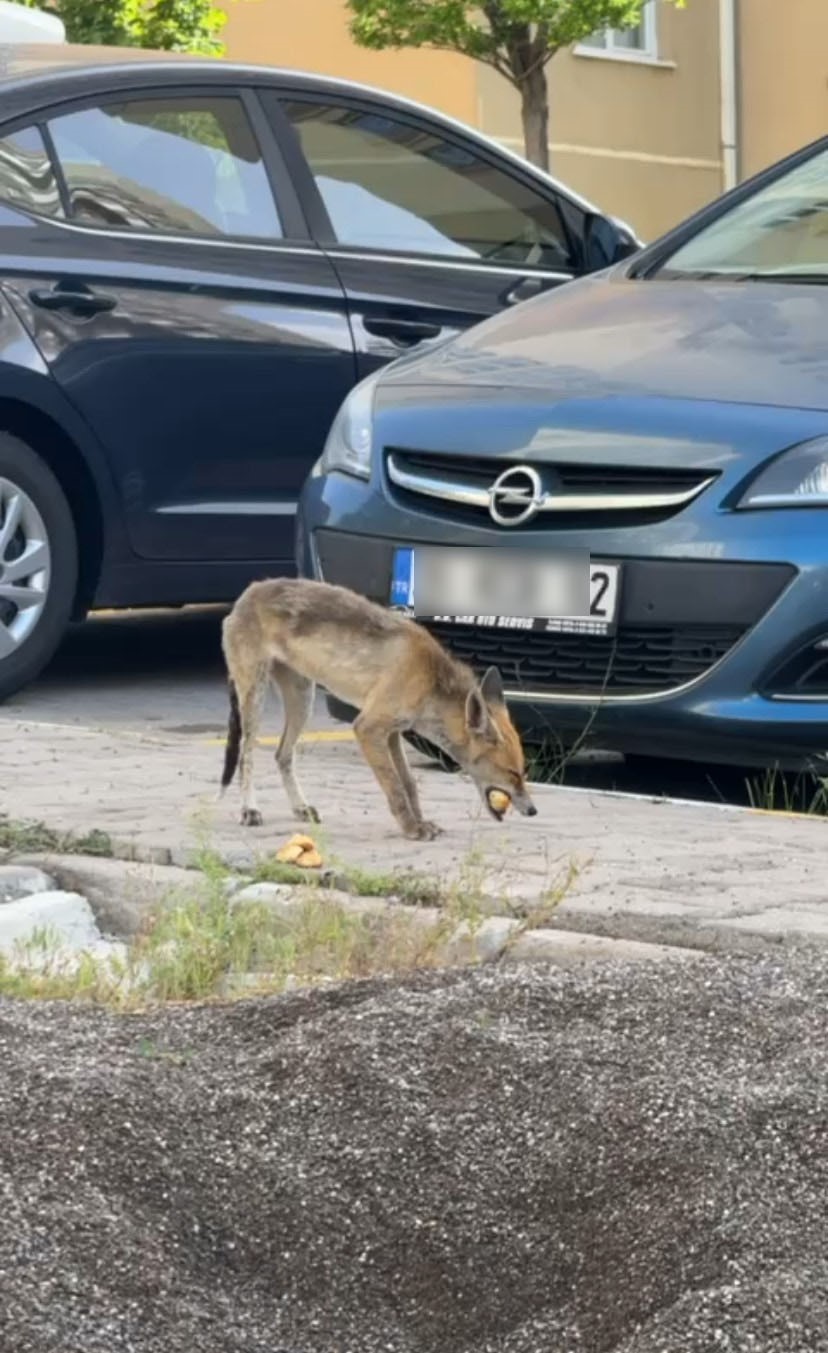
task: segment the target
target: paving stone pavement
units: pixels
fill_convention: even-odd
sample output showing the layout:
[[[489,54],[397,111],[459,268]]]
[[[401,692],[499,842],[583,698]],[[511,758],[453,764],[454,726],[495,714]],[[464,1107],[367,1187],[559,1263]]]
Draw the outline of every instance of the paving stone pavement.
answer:
[[[508,900],[538,900],[575,863],[580,869],[556,918],[561,927],[651,941],[719,947],[757,947],[787,936],[828,939],[828,822],[815,818],[775,815],[708,805],[636,800],[599,792],[545,786],[537,788],[538,818],[509,817],[501,826],[488,818],[468,780],[432,769],[412,754],[426,813],[444,826],[446,834],[431,843],[411,843],[400,836],[376,784],[351,739],[329,733],[301,747],[300,776],[308,797],[320,810],[324,823],[313,831],[326,861],[375,870],[414,869],[470,882],[482,879],[488,892]],[[270,747],[258,749],[257,780],[266,825],[254,830],[239,827],[237,788],[218,798],[221,750],[216,738],[45,724],[0,717],[3,774],[0,789],[0,812],[16,819],[37,820],[61,831],[101,830],[142,857],[186,865],[205,843],[240,867],[277,848],[297,827],[288,812]]]

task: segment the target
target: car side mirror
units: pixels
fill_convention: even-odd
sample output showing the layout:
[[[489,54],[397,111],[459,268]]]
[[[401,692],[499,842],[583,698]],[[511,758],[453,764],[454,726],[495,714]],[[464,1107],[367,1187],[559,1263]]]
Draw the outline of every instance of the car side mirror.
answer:
[[[635,254],[643,246],[629,226],[613,218],[593,213],[586,217],[583,236],[583,257],[584,271],[588,273],[598,271],[611,266]]]

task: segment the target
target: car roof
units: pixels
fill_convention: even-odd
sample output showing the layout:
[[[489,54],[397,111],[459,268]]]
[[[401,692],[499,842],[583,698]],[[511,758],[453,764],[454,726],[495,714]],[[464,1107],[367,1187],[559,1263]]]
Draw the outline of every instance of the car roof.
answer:
[[[251,79],[320,94],[351,93],[382,102],[385,107],[434,118],[482,147],[510,161],[516,168],[552,188],[587,212],[600,212],[593,203],[503,145],[438,110],[380,88],[343,79],[260,63],[238,63],[191,54],[134,48],[74,44],[0,43],[0,120],[9,120],[44,107],[56,98],[82,97],[99,92],[101,75],[106,75],[110,88],[127,87],[137,74],[157,76],[163,69],[165,82],[173,83],[178,76],[190,80],[202,74],[209,83],[237,83]]]

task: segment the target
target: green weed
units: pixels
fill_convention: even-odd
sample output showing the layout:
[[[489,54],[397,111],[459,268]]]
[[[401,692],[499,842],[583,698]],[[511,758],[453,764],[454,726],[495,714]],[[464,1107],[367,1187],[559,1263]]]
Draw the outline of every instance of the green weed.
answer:
[[[806,773],[795,775],[786,774],[777,768],[770,768],[756,776],[746,779],[745,786],[750,807],[771,812],[786,812],[817,816],[828,816],[828,780]]]
[[[86,833],[58,832],[39,822],[22,822],[0,814],[0,850],[21,854],[26,853],[50,852],[64,854],[75,854],[100,857],[112,857],[114,853],[113,844],[108,834],[95,829]]]

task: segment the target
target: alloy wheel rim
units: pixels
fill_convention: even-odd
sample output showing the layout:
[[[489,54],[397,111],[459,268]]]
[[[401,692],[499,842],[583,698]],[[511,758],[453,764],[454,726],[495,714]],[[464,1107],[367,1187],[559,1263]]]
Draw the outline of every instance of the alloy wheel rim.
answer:
[[[41,618],[46,604],[51,576],[51,553],[44,521],[33,500],[20,486],[0,476],[0,661],[16,652],[30,636]]]

